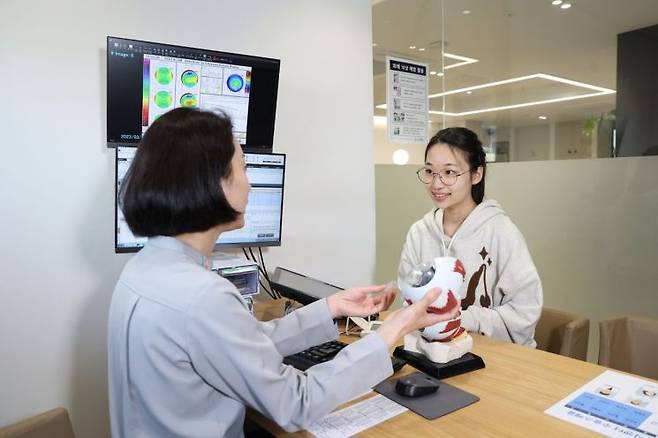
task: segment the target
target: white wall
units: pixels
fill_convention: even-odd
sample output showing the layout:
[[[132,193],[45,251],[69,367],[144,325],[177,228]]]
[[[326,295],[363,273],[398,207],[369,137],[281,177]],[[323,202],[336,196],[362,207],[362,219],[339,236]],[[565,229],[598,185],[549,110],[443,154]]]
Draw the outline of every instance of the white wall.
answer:
[[[181,3],[172,0],[3,1],[0,30],[0,58],[3,74],[0,89],[3,101],[0,117],[3,157],[0,161],[0,195],[3,221],[0,230],[0,426],[58,405],[69,407],[78,437],[107,437],[106,366],[106,315],[114,283],[129,256],[113,254],[114,175],[113,152],[105,147],[105,37],[111,35],[281,58],[282,63],[274,150],[288,153],[282,247],[266,251],[269,268],[278,264],[340,284],[369,283],[374,273],[374,207],[372,111],[372,75],[371,46],[371,5],[368,0],[288,1],[200,1],[185,6],[200,12],[181,16]]]

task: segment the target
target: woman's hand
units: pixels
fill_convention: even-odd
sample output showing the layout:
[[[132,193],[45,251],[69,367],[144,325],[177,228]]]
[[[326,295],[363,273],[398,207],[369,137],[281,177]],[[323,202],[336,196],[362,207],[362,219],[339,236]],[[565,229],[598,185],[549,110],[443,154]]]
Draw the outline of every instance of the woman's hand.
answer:
[[[387,309],[395,298],[397,289],[390,285],[381,285],[377,286],[357,287],[346,289],[327,298],[328,305],[333,318],[338,318],[346,316],[353,316],[366,317]]]
[[[442,314],[428,313],[427,309],[439,296],[443,292],[438,288],[433,288],[422,299],[411,305],[391,313],[386,319],[377,331],[390,347],[396,346],[397,340],[405,335],[421,328],[427,327],[443,321],[455,318],[459,314],[460,306],[459,300],[456,305],[446,313]]]

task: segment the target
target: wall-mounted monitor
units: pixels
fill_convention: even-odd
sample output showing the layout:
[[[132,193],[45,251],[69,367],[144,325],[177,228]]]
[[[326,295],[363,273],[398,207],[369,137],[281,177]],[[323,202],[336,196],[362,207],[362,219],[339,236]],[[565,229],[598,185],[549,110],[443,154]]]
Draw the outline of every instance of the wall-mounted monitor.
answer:
[[[165,44],[112,37],[107,37],[107,143],[109,147],[137,145],[152,122],[166,112],[177,107],[194,107],[215,112],[224,112],[231,117],[234,127],[234,135],[245,149],[271,150],[273,143],[280,61],[274,59]]]
[[[252,187],[248,200],[245,215],[245,225],[240,229],[224,233],[218,239],[216,248],[231,246],[243,247],[262,246],[280,246],[283,210],[283,201],[286,158],[285,154],[271,153],[245,153],[246,169],[248,179]],[[121,146],[116,148],[115,176],[115,253],[138,252],[148,240],[144,237],[135,236],[127,225],[120,207],[119,196],[121,185],[135,155],[137,148]]]

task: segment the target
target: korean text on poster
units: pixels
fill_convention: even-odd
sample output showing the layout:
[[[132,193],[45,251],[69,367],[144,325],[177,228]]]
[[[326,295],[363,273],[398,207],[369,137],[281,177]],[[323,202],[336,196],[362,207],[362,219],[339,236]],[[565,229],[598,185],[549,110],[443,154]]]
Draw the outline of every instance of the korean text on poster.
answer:
[[[388,138],[391,143],[414,143],[425,144],[427,140],[428,108],[428,76],[427,65],[408,60],[387,57],[387,116]]]

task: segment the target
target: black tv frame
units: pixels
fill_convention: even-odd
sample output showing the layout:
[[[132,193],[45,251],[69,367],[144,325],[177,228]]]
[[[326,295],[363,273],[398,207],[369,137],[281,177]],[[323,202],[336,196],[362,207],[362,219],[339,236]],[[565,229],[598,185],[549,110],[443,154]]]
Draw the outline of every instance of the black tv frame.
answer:
[[[245,151],[258,152],[272,152],[274,137],[280,68],[280,59],[206,49],[172,44],[150,41],[111,36],[107,36],[106,67],[106,140],[108,149],[120,146],[134,146],[138,144],[142,137],[124,141],[117,139],[110,140],[110,113],[109,109],[111,98],[111,85],[108,77],[110,69],[111,43],[120,42],[127,44],[148,45],[156,46],[164,50],[168,49],[182,51],[194,52],[218,57],[218,62],[232,64],[253,66],[262,63],[271,64],[275,69],[272,79],[275,83],[271,86],[272,106],[269,118],[262,117],[263,122],[268,125],[268,140],[264,142],[249,142],[249,117],[247,123],[247,135],[246,142],[243,146]]]

